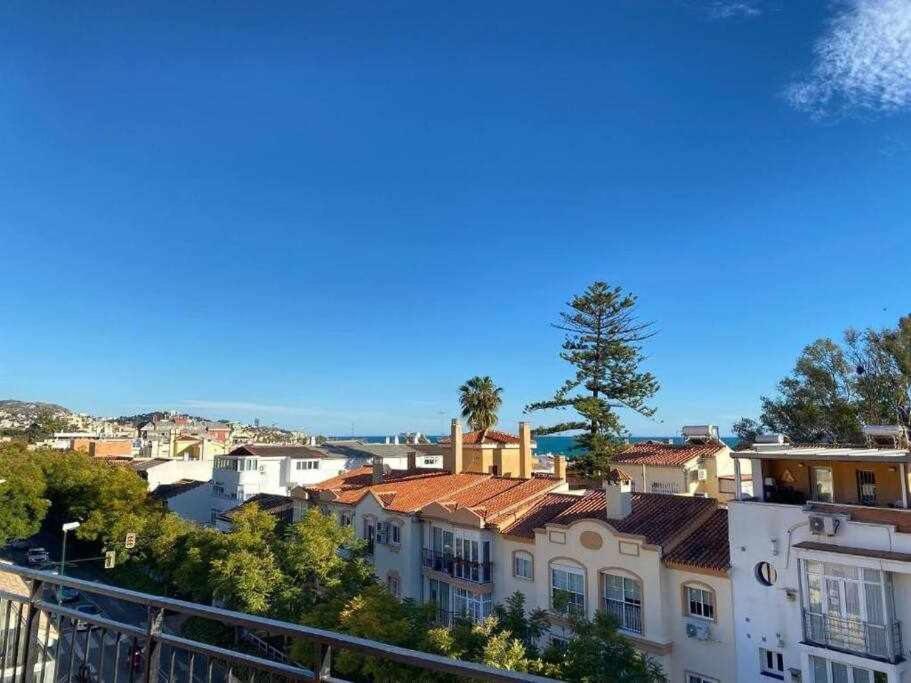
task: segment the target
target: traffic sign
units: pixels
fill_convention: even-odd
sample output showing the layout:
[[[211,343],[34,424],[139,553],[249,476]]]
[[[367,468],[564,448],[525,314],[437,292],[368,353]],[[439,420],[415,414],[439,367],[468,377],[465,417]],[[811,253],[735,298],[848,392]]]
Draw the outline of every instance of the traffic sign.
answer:
[[[104,569],[110,569],[114,568],[116,560],[116,551],[106,551],[104,559]]]
[[[125,548],[130,549],[134,548],[136,544],[136,533],[127,533],[125,541]]]

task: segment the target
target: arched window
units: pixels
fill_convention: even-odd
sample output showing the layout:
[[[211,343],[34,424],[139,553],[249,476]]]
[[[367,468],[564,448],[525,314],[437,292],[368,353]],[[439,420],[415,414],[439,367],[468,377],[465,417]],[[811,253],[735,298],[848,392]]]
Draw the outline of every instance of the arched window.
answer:
[[[550,566],[550,582],[551,606],[553,610],[565,614],[586,615],[585,586],[585,572],[582,567],[558,561],[554,561]]]
[[[717,607],[715,590],[706,584],[697,582],[689,582],[682,585],[683,611],[685,616],[712,621],[716,621]]]
[[[526,551],[518,550],[513,553],[513,576],[523,579],[529,580],[533,580],[534,576],[533,557],[531,553]]]
[[[620,570],[608,570],[601,572],[601,590],[602,608],[616,620],[619,628],[630,633],[642,634],[642,583],[639,578]]]

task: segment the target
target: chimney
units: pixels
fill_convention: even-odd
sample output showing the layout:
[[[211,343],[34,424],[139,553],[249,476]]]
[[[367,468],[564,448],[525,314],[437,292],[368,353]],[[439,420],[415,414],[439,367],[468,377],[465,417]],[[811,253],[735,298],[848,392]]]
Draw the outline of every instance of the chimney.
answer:
[[[399,437],[397,433],[394,437],[394,443],[395,445],[399,445]]]
[[[461,422],[457,419],[453,419],[451,425],[451,449],[449,467],[449,471],[453,474],[458,474],[462,472],[463,464],[463,439]]]
[[[531,444],[531,428],[529,423],[525,422],[519,422],[519,478],[531,478],[533,469],[533,462]]]
[[[377,484],[381,483],[383,479],[384,469],[383,459],[382,456],[374,456],[373,461],[372,483]]]
[[[632,495],[630,482],[624,482],[616,483],[606,480],[603,483],[603,488],[605,492],[606,516],[609,520],[617,520],[625,518],[630,514],[632,505]]]
[[[555,455],[553,461],[554,477],[562,481],[566,481],[566,457],[561,455]]]
[[[416,451],[409,451],[407,455],[407,470],[414,470],[417,468],[416,461]]]
[[[391,437],[387,436],[385,438],[385,444],[390,444],[390,438]]]

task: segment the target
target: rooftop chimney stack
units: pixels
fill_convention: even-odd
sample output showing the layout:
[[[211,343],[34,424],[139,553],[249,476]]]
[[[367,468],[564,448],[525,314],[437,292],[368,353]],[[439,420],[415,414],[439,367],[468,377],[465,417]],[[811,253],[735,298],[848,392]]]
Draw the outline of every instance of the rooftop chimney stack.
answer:
[[[631,484],[627,481],[615,483],[606,479],[603,483],[603,488],[605,492],[606,516],[608,520],[618,520],[623,519],[630,514],[632,506],[632,497]]]
[[[407,468],[409,471],[417,469],[416,460],[416,451],[409,451],[407,455]]]
[[[463,438],[461,422],[457,419],[453,419],[451,425],[451,445],[450,460],[448,470],[453,474],[458,474],[462,472],[463,466]]]
[[[566,457],[561,455],[555,455],[553,461],[554,477],[562,481],[566,481]]]
[[[384,465],[382,456],[374,456],[373,461],[372,483],[377,484],[381,483],[383,479],[384,469]]]
[[[529,423],[525,422],[519,422],[519,478],[531,478],[533,469],[533,461],[531,443],[531,428]]]
[[[399,445],[399,437],[397,433],[394,437],[394,443],[395,445]]]

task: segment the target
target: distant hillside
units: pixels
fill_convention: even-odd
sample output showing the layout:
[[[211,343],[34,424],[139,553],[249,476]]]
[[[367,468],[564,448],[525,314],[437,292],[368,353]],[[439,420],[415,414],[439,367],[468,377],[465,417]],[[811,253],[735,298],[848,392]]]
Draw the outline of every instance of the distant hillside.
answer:
[[[41,402],[33,402],[9,399],[0,401],[0,429],[26,429],[40,418],[51,418],[67,420],[73,415],[72,411],[57,404]]]
[[[115,419],[117,422],[128,423],[138,427],[150,421],[157,421],[169,418],[172,412],[164,411],[153,411],[145,413],[126,416],[121,416]],[[183,415],[191,420],[198,421],[213,421],[207,418],[189,415]],[[223,420],[216,420],[222,422],[227,422]]]

